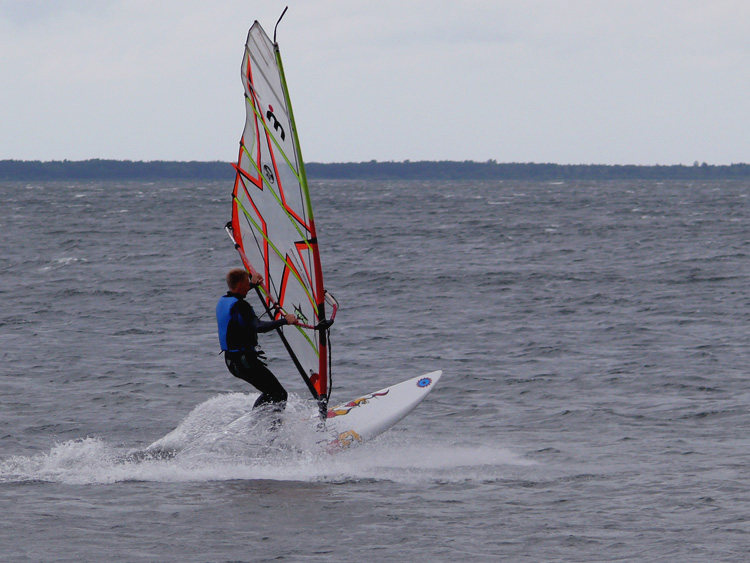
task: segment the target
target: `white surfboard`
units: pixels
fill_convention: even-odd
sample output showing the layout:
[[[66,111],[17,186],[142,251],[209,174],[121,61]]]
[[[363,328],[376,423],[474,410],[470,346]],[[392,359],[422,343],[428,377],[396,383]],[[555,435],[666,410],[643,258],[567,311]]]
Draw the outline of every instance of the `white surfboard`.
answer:
[[[332,450],[344,449],[356,444],[376,437],[400,421],[414,409],[433,390],[443,371],[435,371],[408,380],[335,407],[328,410],[328,417],[326,421],[326,430],[330,435],[330,445]]]
[[[318,441],[332,454],[376,437],[395,425],[419,405],[434,388],[441,376],[442,371],[434,371],[363,396],[329,409],[323,432],[325,437]],[[204,443],[207,438],[213,440],[216,436],[239,435],[245,436],[248,426],[258,414],[257,410],[249,411],[228,422],[217,420],[207,421],[199,407],[188,417],[191,421],[184,421],[175,429],[143,450],[130,452],[127,459],[138,461],[149,459],[166,459]],[[316,426],[320,425],[320,418],[316,414],[309,419]],[[267,447],[266,438],[260,437],[259,447]],[[192,422],[193,414],[197,420]]]

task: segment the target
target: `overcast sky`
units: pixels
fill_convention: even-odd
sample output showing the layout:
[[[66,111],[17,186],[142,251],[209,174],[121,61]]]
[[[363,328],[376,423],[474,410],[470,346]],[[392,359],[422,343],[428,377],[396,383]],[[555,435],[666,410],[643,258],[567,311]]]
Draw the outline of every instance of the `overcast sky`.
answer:
[[[270,35],[285,4],[291,5],[277,32],[305,159],[316,162],[435,160],[628,164],[750,163],[750,1],[746,0],[225,0],[0,0],[0,159],[49,160],[103,158],[142,160],[234,160],[244,121],[243,91],[239,73],[247,30],[257,18]]]

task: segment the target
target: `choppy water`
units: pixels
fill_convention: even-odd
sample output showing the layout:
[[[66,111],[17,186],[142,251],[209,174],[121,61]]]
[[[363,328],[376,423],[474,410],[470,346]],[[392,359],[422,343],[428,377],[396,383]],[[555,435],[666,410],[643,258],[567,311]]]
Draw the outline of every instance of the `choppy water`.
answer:
[[[750,183],[546,183],[316,182],[313,196],[328,287],[342,303],[333,334],[335,400],[346,400],[436,368],[445,370],[439,386],[411,416],[374,442],[333,457],[307,445],[302,430],[285,434],[287,449],[257,450],[253,425],[227,432],[224,425],[253,402],[247,384],[230,376],[217,352],[213,312],[226,269],[239,263],[221,227],[228,218],[230,187],[223,184],[157,183],[0,183],[2,254],[0,258],[0,550],[7,561],[321,561],[325,560],[418,561],[745,561],[750,549],[749,411],[750,376]],[[293,395],[289,418],[307,413],[306,391],[272,335],[265,336],[272,367]],[[187,451],[173,459],[135,460],[126,456],[176,429]]]

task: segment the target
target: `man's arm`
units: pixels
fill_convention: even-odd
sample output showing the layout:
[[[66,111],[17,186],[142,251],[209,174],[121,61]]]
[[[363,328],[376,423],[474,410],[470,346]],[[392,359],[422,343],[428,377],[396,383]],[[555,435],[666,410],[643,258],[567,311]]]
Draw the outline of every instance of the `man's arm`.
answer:
[[[265,333],[274,330],[279,327],[289,324],[285,318],[273,321],[261,321],[257,316],[253,316],[251,323],[251,328],[257,333]]]

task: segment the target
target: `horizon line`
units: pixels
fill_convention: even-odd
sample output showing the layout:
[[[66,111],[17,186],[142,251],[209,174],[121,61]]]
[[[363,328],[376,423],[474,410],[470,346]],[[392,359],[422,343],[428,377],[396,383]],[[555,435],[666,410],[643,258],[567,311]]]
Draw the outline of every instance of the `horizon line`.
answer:
[[[424,164],[428,163],[443,164],[455,163],[460,164],[510,165],[581,166],[593,167],[597,166],[620,167],[720,167],[747,166],[749,162],[735,162],[728,164],[714,164],[696,160],[691,164],[680,163],[676,164],[637,164],[633,163],[621,164],[593,163],[563,163],[546,161],[498,161],[497,159],[477,160],[466,159],[462,160],[414,160],[410,159],[398,160],[382,160],[373,159],[358,161],[334,161],[330,162],[312,161],[307,161],[306,164],[325,165],[361,165],[384,164]],[[97,157],[82,159],[56,159],[48,160],[30,159],[0,159],[0,163],[34,163],[47,164],[101,162],[136,163],[147,164],[151,163],[204,164],[223,164],[232,165],[233,161],[217,160],[169,160],[163,159],[143,160],[108,158],[101,158]]]

